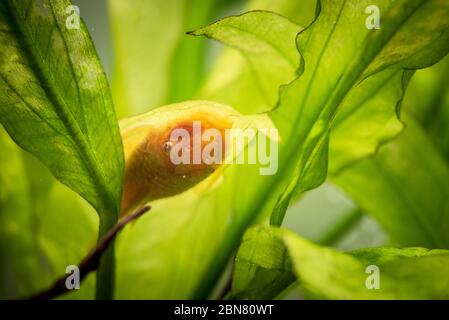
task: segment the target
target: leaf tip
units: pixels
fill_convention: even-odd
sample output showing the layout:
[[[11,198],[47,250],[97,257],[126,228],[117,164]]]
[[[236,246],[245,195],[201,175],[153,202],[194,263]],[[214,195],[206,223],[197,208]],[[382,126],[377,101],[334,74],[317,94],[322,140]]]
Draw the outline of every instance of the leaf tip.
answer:
[[[205,32],[202,30],[205,28],[198,28],[200,29],[193,30],[186,32],[187,35],[196,36],[200,36],[205,35]]]

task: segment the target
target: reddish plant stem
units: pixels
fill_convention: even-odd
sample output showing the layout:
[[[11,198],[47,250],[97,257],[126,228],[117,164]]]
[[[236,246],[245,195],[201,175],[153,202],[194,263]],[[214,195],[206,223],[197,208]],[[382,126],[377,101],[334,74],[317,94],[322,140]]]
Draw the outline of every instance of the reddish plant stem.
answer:
[[[150,210],[150,206],[144,206],[133,213],[125,216],[118,221],[116,225],[107,232],[103,238],[99,241],[97,245],[79,264],[79,270],[80,282],[91,272],[96,270],[99,266],[101,257],[117,235],[127,224],[143,215],[145,213]],[[56,297],[71,290],[67,288],[66,281],[70,274],[68,274],[61,277],[50,287],[41,292],[34,295],[27,299],[34,300],[48,300]]]

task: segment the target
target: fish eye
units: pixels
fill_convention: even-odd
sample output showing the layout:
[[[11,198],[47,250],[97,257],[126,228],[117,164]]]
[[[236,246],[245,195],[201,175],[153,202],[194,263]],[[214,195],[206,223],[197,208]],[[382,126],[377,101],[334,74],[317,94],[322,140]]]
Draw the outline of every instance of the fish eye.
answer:
[[[166,152],[167,153],[171,151],[173,145],[171,141],[168,141],[164,143],[162,149],[163,147],[164,152]]]

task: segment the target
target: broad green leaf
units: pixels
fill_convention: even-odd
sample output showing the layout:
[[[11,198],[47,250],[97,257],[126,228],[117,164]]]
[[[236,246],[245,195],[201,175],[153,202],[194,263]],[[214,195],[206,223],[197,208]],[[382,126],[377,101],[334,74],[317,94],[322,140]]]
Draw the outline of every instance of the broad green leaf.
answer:
[[[444,80],[447,73],[448,57],[435,66],[418,72],[411,83],[412,88],[407,95],[405,104],[408,114],[412,113],[414,117],[406,116],[407,127],[404,134],[397,140],[381,148],[380,153],[373,158],[365,160],[341,175],[337,175],[333,180],[340,186],[369,213],[379,221],[389,233],[393,240],[401,245],[415,245],[445,248],[449,248],[449,239],[446,231],[449,225],[449,208],[447,204],[449,171],[446,153],[447,147],[446,137],[448,132],[445,114],[447,81]]]
[[[403,135],[393,142],[382,147],[378,155],[364,160],[331,179],[338,185],[344,189],[357,203],[365,211],[375,217],[390,235],[394,241],[401,245],[414,246],[423,246],[435,248],[449,248],[449,206],[447,202],[449,195],[448,183],[449,179],[449,166],[425,133],[411,118],[406,118],[407,127]]]
[[[396,79],[408,78],[408,72],[400,69],[422,68],[433,64],[446,54],[449,49],[447,38],[449,34],[448,22],[443,12],[449,10],[449,3],[439,0],[425,1],[421,0],[407,1],[380,1],[376,4],[383,13],[381,30],[368,30],[365,26],[366,15],[364,9],[370,5],[370,1],[321,1],[321,14],[313,24],[298,36],[298,48],[305,63],[301,76],[282,91],[279,106],[271,115],[280,132],[282,140],[288,140],[280,150],[280,174],[293,173],[294,177],[279,200],[276,207],[284,209],[293,192],[299,193],[317,186],[324,181],[323,175],[316,172],[326,170],[327,166],[322,155],[327,150],[323,146],[338,115],[346,109],[358,109],[350,103],[363,101],[384,88],[380,84],[393,75],[396,70],[405,73]],[[386,113],[388,121],[384,130],[390,138],[400,131],[400,124],[393,116],[391,111]],[[425,29],[426,33],[416,33],[415,28],[422,25],[423,20],[429,21],[429,17],[433,17]],[[412,37],[417,40],[411,45],[407,39]],[[282,212],[274,211],[274,215],[282,215]],[[400,94],[396,102],[403,97]],[[324,161],[318,162],[319,157]]]
[[[248,3],[244,11],[261,10],[274,12],[286,17],[293,22],[301,26],[308,26],[314,19],[316,15],[317,4],[317,0],[302,0],[298,1],[294,0],[280,0],[276,1],[264,0],[252,0],[247,2]]]
[[[449,283],[445,275],[448,271],[449,251],[445,250],[432,250],[421,248],[408,248],[404,249],[386,248],[374,248],[359,250],[349,254],[339,252],[333,249],[318,246],[289,232],[285,232],[282,236],[294,265],[294,271],[305,289],[313,295],[331,299],[449,299]],[[379,289],[368,289],[366,284],[372,282],[369,278],[372,272],[369,266],[376,266],[379,270]]]
[[[49,286],[64,273],[68,265],[77,265],[95,243],[98,229],[98,220],[92,208],[71,190],[55,181],[48,170],[33,157],[20,150],[7,135],[4,130],[0,127],[0,146],[3,151],[0,155],[0,164],[2,169],[0,173],[0,295],[1,299],[9,299],[26,298]],[[83,284],[80,290],[62,297],[93,298],[93,278],[88,278]]]
[[[374,155],[380,146],[396,138],[402,131],[404,126],[399,116],[401,106],[408,83],[414,72],[404,72],[396,70],[391,70],[366,79],[348,96],[346,101],[342,103],[341,108],[332,123],[329,147],[329,171],[333,174],[337,173],[366,157]]]
[[[270,30],[257,39],[257,35],[267,28],[263,25],[259,28],[252,26],[246,34],[240,33],[231,38],[225,39],[220,32],[209,32],[221,25],[234,21],[256,19],[259,14],[251,13],[246,13],[239,17],[226,18],[213,25],[200,29],[203,34],[219,41],[228,46],[218,58],[201,89],[196,97],[220,102],[231,105],[242,113],[257,113],[273,109],[278,99],[279,86],[286,84],[294,79],[299,63],[299,57],[295,43],[296,33],[313,20],[315,13],[316,1],[303,1],[281,0],[276,1],[262,0],[252,0],[246,7],[246,11],[261,10],[274,12],[286,17],[274,16],[271,25],[278,20],[276,27],[278,37],[273,37]],[[248,37],[260,45],[256,48],[252,48],[243,44]],[[288,57],[295,57],[295,63],[290,63]],[[280,72],[272,72],[275,64]],[[269,13],[260,13],[262,17]],[[278,68],[284,66],[283,70]],[[271,42],[267,41],[271,38]]]
[[[100,212],[112,216],[117,215],[120,207],[123,161],[121,142],[107,81],[86,28],[81,21],[79,29],[70,29],[66,27],[66,20],[70,12],[65,12],[71,2],[60,0],[42,2],[30,1],[1,1],[0,6],[0,35],[2,46],[0,53],[0,121],[13,139],[23,148],[34,155],[46,165],[57,179],[77,192],[87,200]]]
[[[255,113],[272,109],[277,102],[279,87],[293,80],[299,63],[299,56],[294,40],[297,34],[302,28],[285,18],[271,12],[258,11],[245,13],[239,16],[229,17],[219,21],[209,26],[196,30],[190,34],[199,36],[203,35],[221,42],[240,51],[246,60],[246,64],[238,69],[234,67],[231,71],[224,69],[230,67],[225,61],[216,65],[222,69],[216,69],[200,94],[207,97],[220,100],[226,99],[232,105],[246,113]],[[232,58],[236,56],[226,56]]]
[[[206,52],[205,43],[199,39],[188,37],[185,33],[212,21],[214,12],[221,4],[215,0],[172,0],[168,1],[152,0],[108,0],[113,40],[114,56],[113,93],[119,116],[128,116],[145,112],[159,106],[192,98],[203,77],[206,58]]]
[[[244,236],[234,263],[235,265],[233,273],[232,286],[230,297],[233,299],[273,299],[289,285],[296,280],[286,248],[281,239],[277,238],[272,229],[255,227],[249,229]]]
[[[312,297],[317,297],[329,299],[447,299],[449,295],[449,283],[445,275],[449,270],[449,250],[432,250],[421,248],[407,248],[403,249],[389,248],[375,248],[363,249],[348,253],[343,253],[333,249],[319,246],[287,230],[258,226],[249,230],[246,237],[247,241],[237,254],[234,275],[233,289],[238,288],[242,294],[238,298],[265,298],[265,292],[270,292],[271,284],[265,279],[271,279],[271,283],[277,283],[288,277],[293,270],[304,291]],[[379,289],[368,289],[367,284],[373,283],[369,266],[376,266],[379,271]],[[248,281],[248,270],[258,270],[249,274],[252,281]],[[251,234],[259,234],[254,238],[250,237]],[[255,246],[257,250],[246,250]],[[241,282],[240,278],[244,279],[248,282]],[[285,268],[286,263],[289,267]]]

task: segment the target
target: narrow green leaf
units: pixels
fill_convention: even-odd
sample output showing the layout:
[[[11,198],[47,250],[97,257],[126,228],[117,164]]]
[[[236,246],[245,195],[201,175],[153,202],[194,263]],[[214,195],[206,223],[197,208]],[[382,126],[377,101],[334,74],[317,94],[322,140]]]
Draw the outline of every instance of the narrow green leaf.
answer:
[[[141,113],[149,110],[154,107],[165,104],[169,85],[169,70],[170,58],[173,54],[181,30],[182,20],[182,12],[179,7],[180,1],[159,1],[137,0],[132,1],[108,0],[108,6],[114,53],[113,78],[112,85],[114,99],[119,117]],[[165,25],[163,32],[155,26]],[[153,49],[157,46],[157,50]]]
[[[189,0],[184,2],[182,7],[184,12],[183,24],[179,34],[180,38],[175,50],[170,67],[170,77],[171,77],[168,100],[170,102],[178,102],[191,99],[199,88],[205,75],[207,60],[206,42],[185,35],[186,32],[193,29],[210,22],[214,17],[220,6],[226,5],[218,0]]]
[[[61,182],[73,189],[87,200],[102,214],[117,216],[120,207],[123,161],[121,142],[107,81],[86,28],[81,20],[79,29],[70,29],[66,27],[66,18],[72,19],[66,11],[71,2],[62,0],[38,2],[32,1],[1,1],[0,6],[0,36],[2,47],[0,54],[0,121],[13,139],[23,148],[39,158]]]

